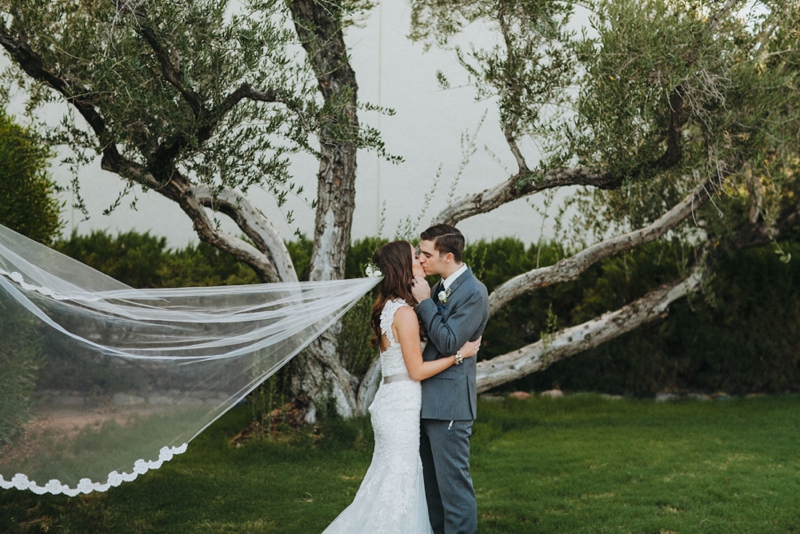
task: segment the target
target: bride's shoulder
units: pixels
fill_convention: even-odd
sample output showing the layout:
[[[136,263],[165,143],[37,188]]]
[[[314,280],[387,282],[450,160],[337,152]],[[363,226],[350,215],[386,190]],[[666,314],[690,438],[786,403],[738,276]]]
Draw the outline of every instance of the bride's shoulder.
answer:
[[[385,312],[395,313],[398,310],[404,307],[410,307],[408,303],[404,299],[398,298],[394,298],[396,299],[391,299],[386,301],[382,311]]]
[[[408,305],[406,301],[398,298],[386,301],[382,310],[381,315],[382,321],[390,321],[399,316],[397,314],[403,314],[402,310],[408,310],[405,313],[409,312],[414,313],[412,308]]]
[[[401,325],[408,322],[406,315],[409,313],[415,315],[413,309],[402,299],[392,299],[386,301],[380,315],[380,320],[381,330],[385,333],[390,332],[393,324]]]
[[[418,325],[416,314],[412,308],[406,304],[406,305],[400,307],[395,311],[394,316],[394,322],[401,326],[407,323],[410,324]]]

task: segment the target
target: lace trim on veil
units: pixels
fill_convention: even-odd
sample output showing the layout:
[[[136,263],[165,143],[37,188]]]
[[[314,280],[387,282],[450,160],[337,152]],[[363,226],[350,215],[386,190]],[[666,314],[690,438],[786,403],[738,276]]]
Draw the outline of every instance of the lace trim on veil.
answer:
[[[57,479],[53,479],[43,486],[37,485],[35,481],[31,481],[25,474],[18,473],[8,482],[0,474],[0,488],[7,489],[15,488],[21,490],[29,490],[38,495],[49,493],[54,495],[63,494],[71,497],[83,493],[87,494],[93,491],[105,492],[111,487],[117,487],[123,482],[129,482],[134,480],[140,475],[152,469],[159,469],[165,461],[170,461],[174,455],[185,453],[189,444],[185,443],[177,447],[163,447],[160,451],[158,460],[147,461],[140,459],[135,462],[132,473],[112,471],[109,475],[106,483],[93,482],[87,478],[81,479],[74,489],[64,484]]]
[[[136,289],[0,225],[0,361],[0,372],[13,386],[0,386],[0,426],[11,420],[10,433],[4,433],[0,461],[0,490],[29,490],[37,494],[77,495],[105,490],[133,480],[185,451],[190,441],[315,340],[381,281],[377,278],[244,285],[240,286]],[[117,424],[127,413],[136,417],[136,425]],[[116,422],[114,427],[96,433],[106,421]],[[83,442],[88,432],[92,435],[90,448]]]

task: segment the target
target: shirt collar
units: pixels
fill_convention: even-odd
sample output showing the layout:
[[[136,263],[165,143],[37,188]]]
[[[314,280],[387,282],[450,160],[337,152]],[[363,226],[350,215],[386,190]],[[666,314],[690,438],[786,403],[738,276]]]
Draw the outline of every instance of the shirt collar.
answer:
[[[468,267],[466,264],[462,264],[462,266],[456,271],[446,278],[442,278],[442,283],[444,290],[448,290],[458,277],[462,275],[463,273],[467,271]]]

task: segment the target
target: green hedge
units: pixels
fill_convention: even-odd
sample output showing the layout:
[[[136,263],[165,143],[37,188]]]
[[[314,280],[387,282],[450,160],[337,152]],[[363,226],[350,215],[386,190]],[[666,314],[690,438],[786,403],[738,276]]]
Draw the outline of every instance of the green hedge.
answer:
[[[2,445],[10,441],[32,417],[31,407],[33,390],[36,383],[41,362],[41,345],[37,340],[35,333],[37,322],[29,313],[10,296],[4,293],[0,297],[0,315],[3,319],[0,323],[0,394],[0,456],[2,456]]]
[[[706,295],[696,295],[673,304],[668,319],[646,326],[592,350],[557,363],[546,370],[498,388],[505,391],[517,389],[542,391],[557,386],[570,391],[590,391],[620,394],[644,394],[672,390],[723,391],[737,393],[800,391],[800,244],[782,244],[782,248],[796,259],[783,264],[771,247],[738,252],[720,260]],[[598,263],[574,281],[547,287],[513,300],[492,317],[484,334],[481,359],[491,358],[539,340],[543,333],[580,323],[625,305],[684,272],[688,249],[674,242],[656,242]],[[515,238],[505,238],[469,244],[464,258],[491,292],[500,283],[531,269],[554,263],[566,255],[564,249],[554,244],[527,247]],[[369,250],[355,246],[347,264],[364,265]]]
[[[668,319],[642,328],[598,348],[557,363],[546,370],[501,388],[540,390],[557,386],[569,390],[638,394],[667,390],[723,390],[730,393],[800,391],[800,265],[796,259],[784,265],[770,247],[740,252],[720,260],[708,294],[674,303]],[[686,249],[678,243],[658,242],[598,263],[574,281],[547,287],[513,300],[491,319],[484,336],[481,358],[491,358],[538,340],[544,332],[580,323],[634,300],[659,285],[681,275]],[[89,236],[74,236],[56,245],[58,249],[134,287],[191,286],[254,283],[258,279],[250,268],[204,243],[175,251],[167,250],[165,239],[131,232],[114,237],[97,231]],[[465,260],[490,290],[516,274],[560,260],[566,253],[559,245],[527,246],[512,237],[471,243],[465,252]],[[377,353],[366,344],[371,336],[368,319],[372,296],[368,295],[345,316],[339,349],[350,371],[361,377]],[[346,277],[363,276],[363,267],[384,239],[371,238],[354,242],[347,260]],[[312,247],[308,238],[287,244],[301,279],[307,278]],[[783,249],[800,259],[800,244],[784,244]],[[285,385],[289,381],[282,375],[275,378]]]
[[[666,321],[649,325],[589,351],[558,363],[509,387],[540,390],[556,385],[569,390],[591,390],[612,393],[642,394],[657,391],[722,391],[735,394],[800,391],[800,265],[796,259],[787,264],[781,262],[770,247],[739,252],[721,260],[711,284],[712,305],[700,297],[674,303]],[[783,246],[794,258],[800,258],[800,244]]]
[[[0,224],[12,229],[32,239],[49,245],[60,232],[63,224],[60,220],[61,204],[56,197],[57,186],[47,172],[49,158],[53,155],[45,143],[32,131],[17,124],[0,107]]]

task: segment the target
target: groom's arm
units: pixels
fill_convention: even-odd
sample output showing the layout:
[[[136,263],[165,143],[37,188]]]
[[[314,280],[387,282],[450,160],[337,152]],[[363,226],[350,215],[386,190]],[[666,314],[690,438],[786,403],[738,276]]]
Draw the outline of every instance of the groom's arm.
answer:
[[[436,347],[442,356],[452,356],[471,338],[483,332],[478,332],[486,318],[488,307],[488,297],[481,285],[471,291],[466,299],[457,303],[453,303],[454,307],[453,313],[445,320],[432,299],[424,300],[415,308],[427,332],[428,338]]]

